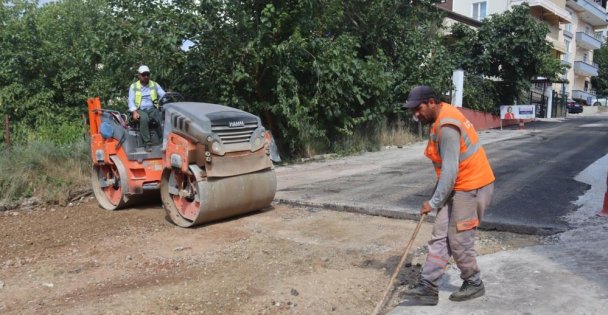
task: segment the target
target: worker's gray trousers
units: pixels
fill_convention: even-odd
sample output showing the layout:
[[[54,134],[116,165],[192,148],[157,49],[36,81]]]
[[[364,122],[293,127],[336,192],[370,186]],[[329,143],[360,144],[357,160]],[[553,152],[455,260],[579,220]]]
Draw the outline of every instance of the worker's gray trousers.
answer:
[[[150,108],[139,110],[140,118],[139,127],[141,136],[144,143],[151,143],[150,128],[150,121],[155,119],[157,126],[160,126],[161,120],[161,112],[154,107]],[[157,127],[157,131],[161,129]],[[160,131],[159,136],[160,138]]]
[[[490,204],[494,188],[493,183],[476,190],[466,191],[455,191],[444,207],[438,211],[433,228],[432,237],[428,244],[428,254],[421,275],[421,280],[436,287],[447,266],[450,256],[452,256],[461,272],[461,278],[477,284],[481,281],[479,268],[477,264],[476,253],[474,248],[477,222],[480,222],[486,209]]]

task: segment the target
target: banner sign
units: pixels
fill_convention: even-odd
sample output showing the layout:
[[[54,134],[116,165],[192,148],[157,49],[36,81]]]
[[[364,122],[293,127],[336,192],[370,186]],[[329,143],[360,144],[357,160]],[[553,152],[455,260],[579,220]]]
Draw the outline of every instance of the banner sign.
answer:
[[[535,111],[536,105],[501,105],[500,108],[500,115],[501,119],[535,119]]]

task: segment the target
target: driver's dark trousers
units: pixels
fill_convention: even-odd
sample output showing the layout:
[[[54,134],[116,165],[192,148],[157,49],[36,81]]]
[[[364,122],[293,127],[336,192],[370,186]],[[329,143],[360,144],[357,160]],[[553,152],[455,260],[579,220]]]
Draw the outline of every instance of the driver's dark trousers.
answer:
[[[140,120],[139,127],[141,136],[144,144],[151,144],[150,127],[150,121],[152,120],[156,121],[158,127],[157,130],[160,130],[161,112],[157,108],[153,107],[151,108],[143,109],[139,109]]]

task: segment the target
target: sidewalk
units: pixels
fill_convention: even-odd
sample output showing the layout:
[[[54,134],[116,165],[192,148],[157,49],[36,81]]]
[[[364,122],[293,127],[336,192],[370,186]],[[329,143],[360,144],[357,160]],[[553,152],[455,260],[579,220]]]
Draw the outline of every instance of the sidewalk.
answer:
[[[487,294],[480,298],[464,302],[452,302],[448,298],[451,292],[459,288],[461,281],[457,267],[450,265],[439,288],[440,301],[437,306],[413,307],[397,307],[391,311],[389,315],[422,314],[608,314],[608,233],[608,219],[595,216],[603,206],[603,200],[606,189],[606,178],[608,170],[608,154],[591,165],[577,176],[576,180],[592,186],[576,203],[580,208],[565,218],[574,228],[556,237],[555,243],[496,253],[478,257]]]

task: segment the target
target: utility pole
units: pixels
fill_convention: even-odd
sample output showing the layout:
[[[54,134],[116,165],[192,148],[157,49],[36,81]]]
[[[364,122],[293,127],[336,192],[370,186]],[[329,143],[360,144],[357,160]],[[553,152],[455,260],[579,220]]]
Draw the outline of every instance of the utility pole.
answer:
[[[451,99],[451,104],[457,107],[462,107],[463,98],[464,76],[464,71],[461,69],[457,69],[453,71],[453,73],[452,80],[454,88],[453,93]]]

